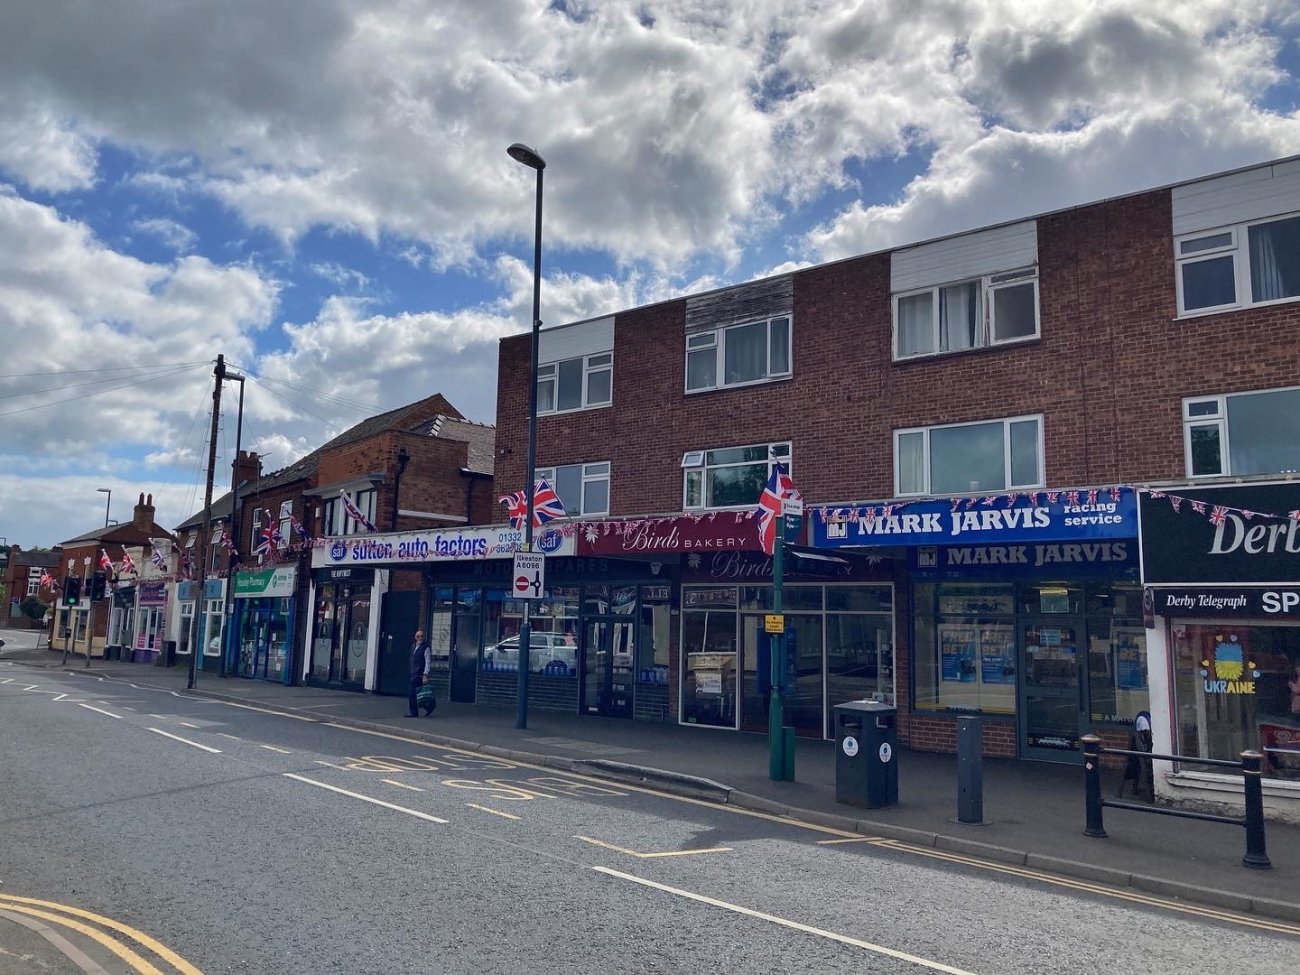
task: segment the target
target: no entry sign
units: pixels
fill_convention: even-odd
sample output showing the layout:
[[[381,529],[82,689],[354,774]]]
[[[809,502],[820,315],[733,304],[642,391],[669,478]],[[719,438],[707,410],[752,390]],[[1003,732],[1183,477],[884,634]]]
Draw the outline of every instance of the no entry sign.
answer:
[[[514,557],[512,579],[512,594],[515,599],[541,599],[544,591],[544,555],[540,553],[515,553]]]

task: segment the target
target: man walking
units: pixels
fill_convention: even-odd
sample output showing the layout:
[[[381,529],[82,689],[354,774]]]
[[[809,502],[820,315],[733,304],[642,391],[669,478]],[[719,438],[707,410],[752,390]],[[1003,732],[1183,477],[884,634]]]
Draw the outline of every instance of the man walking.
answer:
[[[418,717],[417,695],[423,684],[427,681],[432,669],[432,661],[431,648],[424,638],[424,631],[418,628],[415,633],[410,658],[410,676],[407,717]]]

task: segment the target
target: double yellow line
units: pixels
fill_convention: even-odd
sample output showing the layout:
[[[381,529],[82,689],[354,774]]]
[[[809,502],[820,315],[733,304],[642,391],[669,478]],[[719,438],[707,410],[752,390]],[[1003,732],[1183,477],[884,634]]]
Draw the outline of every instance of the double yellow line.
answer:
[[[119,958],[140,975],[167,975],[170,971],[184,975],[203,975],[193,965],[154,938],[116,920],[68,905],[0,892],[0,916],[22,915],[68,929],[94,941]],[[30,925],[66,954],[81,952],[56,933],[44,931],[40,925]],[[135,942],[170,967],[162,970],[126,942]],[[117,938],[102,929],[115,933]]]

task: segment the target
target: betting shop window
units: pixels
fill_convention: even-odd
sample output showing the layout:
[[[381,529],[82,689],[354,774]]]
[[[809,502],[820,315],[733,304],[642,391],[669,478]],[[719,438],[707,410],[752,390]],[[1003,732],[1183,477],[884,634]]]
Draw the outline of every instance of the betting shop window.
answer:
[[[924,583],[915,585],[914,664],[915,707],[917,711],[965,711],[1005,714],[1014,714],[1016,703],[1016,598],[1011,585],[985,584],[980,585]]]

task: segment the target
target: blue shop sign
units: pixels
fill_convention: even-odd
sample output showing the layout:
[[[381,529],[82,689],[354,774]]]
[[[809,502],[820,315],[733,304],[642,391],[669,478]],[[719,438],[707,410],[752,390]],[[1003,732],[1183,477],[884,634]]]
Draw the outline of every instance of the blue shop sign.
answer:
[[[812,537],[814,547],[881,547],[997,544],[1048,541],[1135,539],[1137,534],[1136,502],[1133,488],[1117,487],[1095,490],[1013,493],[970,498],[936,499],[843,507],[823,506],[812,509]]]

